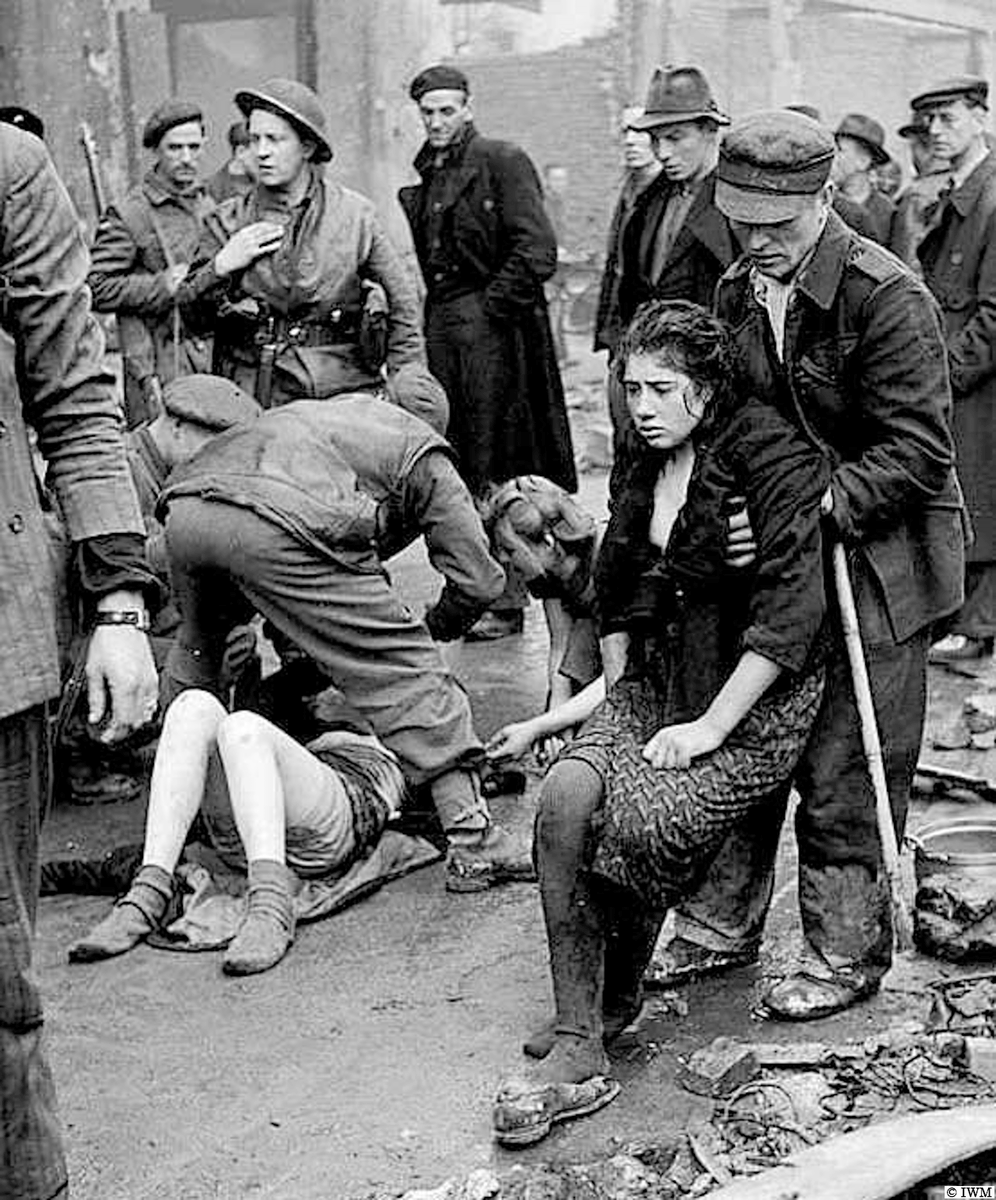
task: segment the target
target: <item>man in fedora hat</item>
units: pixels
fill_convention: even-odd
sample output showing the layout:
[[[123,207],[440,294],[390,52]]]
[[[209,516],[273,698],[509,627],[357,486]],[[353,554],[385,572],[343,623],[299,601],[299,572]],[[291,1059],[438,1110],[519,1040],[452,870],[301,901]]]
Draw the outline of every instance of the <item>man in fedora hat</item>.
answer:
[[[327,178],[322,167],[334,157],[323,110],[316,93],[299,81],[276,78],[237,93],[234,101],[247,120],[257,171],[256,187],[222,203],[206,222],[195,268],[179,291],[189,323],[215,335],[214,369],[251,393],[265,408],[299,398],[317,398],[380,386],[384,366],[393,371],[408,362],[425,362],[415,282],[384,230],[372,202]]]
[[[943,189],[935,220],[917,248],[925,280],[942,308],[952,389],[955,397],[954,432],[961,478],[975,535],[968,557],[965,602],[943,638],[931,651],[936,661],[989,660],[996,640],[996,475],[993,470],[996,436],[993,414],[996,403],[996,158],[986,139],[988,85],[984,79],[968,76],[943,81],[912,98],[912,110],[926,131],[930,150],[949,163],[948,185]]]
[[[162,387],[181,374],[210,370],[210,340],[190,332],[180,314],[176,295],[195,257],[206,215],[214,206],[198,173],[206,135],[203,115],[199,105],[183,99],[170,99],[158,106],[145,123],[142,139],[154,162],[139,186],[131,191],[120,205],[110,205],[100,217],[91,249],[92,266],[88,280],[97,311],[115,313],[123,355],[126,412],[131,426],[157,414]]]
[[[878,122],[861,113],[849,113],[842,118],[834,135],[837,151],[832,177],[842,197],[861,210],[865,219],[864,227],[858,231],[884,245],[888,242],[894,206],[875,186],[874,169],[892,161],[884,146],[884,130]]]
[[[933,624],[958,608],[962,592],[962,517],[950,427],[951,399],[937,309],[925,288],[888,253],[850,230],[832,210],[829,177],[836,150],[831,133],[803,115],[783,110],[752,114],[735,123],[723,140],[715,201],[729,219],[745,253],[719,283],[716,311],[733,327],[747,384],[766,393],[835,464],[823,505],[828,540],[841,539],[848,549],[895,822],[900,836],[921,740],[926,697],[926,658]],[[888,890],[883,880],[875,805],[841,630],[830,629],[825,697],[793,782],[798,792],[799,898],[805,941],[803,960],[764,995],[769,1013],[784,1019],[810,1020],[845,1008],[876,991],[891,961],[892,934]],[[722,851],[694,902],[685,907],[663,961],[662,982],[668,985],[756,960],[771,884],[780,823],[777,800],[768,821],[739,831]]]
[[[720,110],[703,72],[694,66],[678,67],[657,67],[651,80],[643,113],[630,119],[632,129],[648,132],[662,169],[635,202],[622,239],[618,303],[620,326],[625,328],[641,304],[651,299],[683,299],[710,307],[718,278],[735,258],[735,245],[727,220],[714,204],[715,174],[721,130],[730,120]],[[614,378],[610,363],[609,403],[614,435],[614,464],[610,490],[614,491],[628,454],[631,425],[620,383]]]
[[[918,249],[926,233],[939,214],[941,193],[950,183],[950,164],[948,159],[932,150],[928,128],[915,112],[896,134],[907,144],[914,177],[897,197],[888,246],[915,273],[922,274],[922,266],[919,260]]]
[[[483,496],[492,484],[520,474],[542,474],[571,491],[577,486],[573,449],[544,287],[557,267],[557,239],[544,205],[542,188],[535,166],[519,146],[483,136],[475,127],[469,81],[457,67],[438,63],[418,73],[408,91],[418,110],[427,137],[413,162],[422,182],[399,190],[399,200],[410,225],[426,288],[425,325],[429,363],[448,394],[451,408],[447,435],[456,452],[462,474],[475,495]],[[522,631],[527,595],[524,585],[516,577],[469,634],[473,640],[490,640]]]

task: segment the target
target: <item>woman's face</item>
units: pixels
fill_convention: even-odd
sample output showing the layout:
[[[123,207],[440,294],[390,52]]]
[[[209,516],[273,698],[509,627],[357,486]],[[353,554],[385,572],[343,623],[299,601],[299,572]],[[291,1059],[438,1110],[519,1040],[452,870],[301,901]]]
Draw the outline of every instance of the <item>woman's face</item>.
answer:
[[[654,450],[673,450],[683,444],[699,424],[704,413],[707,397],[702,388],[697,387],[688,375],[651,353],[631,354],[625,365],[623,381],[628,408],[638,432]]]
[[[289,122],[276,114],[263,109],[254,109],[249,116],[249,136],[257,166],[259,182],[268,188],[283,189],[291,185],[303,173],[309,158],[309,149]]]

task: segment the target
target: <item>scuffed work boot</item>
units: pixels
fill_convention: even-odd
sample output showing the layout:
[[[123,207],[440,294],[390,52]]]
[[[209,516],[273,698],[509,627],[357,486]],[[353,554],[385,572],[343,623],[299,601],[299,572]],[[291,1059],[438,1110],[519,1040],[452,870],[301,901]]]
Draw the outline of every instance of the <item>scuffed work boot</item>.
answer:
[[[68,952],[69,961],[74,963],[98,961],[125,953],[143,940],[160,925],[173,894],[174,880],[171,874],[156,866],[146,865],[140,868],[128,892],[88,934],[71,945]]]
[[[528,882],[536,880],[536,872],[530,847],[519,842],[500,826],[492,823],[472,841],[451,844],[446,863],[446,890],[459,893],[478,892],[508,882]]]
[[[247,894],[247,912],[239,931],[225,953],[222,968],[225,974],[240,976],[260,973],[272,968],[284,957],[294,940],[295,920],[293,909],[293,873],[282,863],[271,860],[255,860],[249,864],[249,886]]]

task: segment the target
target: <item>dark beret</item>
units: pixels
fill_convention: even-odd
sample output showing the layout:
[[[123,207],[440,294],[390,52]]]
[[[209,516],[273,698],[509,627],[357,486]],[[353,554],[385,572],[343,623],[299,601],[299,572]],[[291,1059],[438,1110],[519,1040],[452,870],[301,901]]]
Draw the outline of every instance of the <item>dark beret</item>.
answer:
[[[986,108],[988,99],[989,85],[985,79],[975,76],[957,76],[940,82],[929,89],[913,97],[911,101],[911,108],[916,111],[922,108],[958,99],[962,99]]]
[[[819,192],[829,176],[836,150],[833,134],[819,123],[798,112],[781,109],[753,113],[733,123],[722,142],[717,175],[716,204],[728,218],[749,223],[768,223],[792,218],[799,212],[799,198]]]
[[[192,102],[170,99],[156,108],[148,119],[143,130],[142,143],[145,148],[152,149],[157,147],[166,132],[178,125],[197,120],[203,127],[204,120],[201,108]]]
[[[0,123],[8,124],[16,127],[41,139],[44,139],[44,123],[35,113],[21,106],[13,105],[0,107]]]
[[[254,420],[263,410],[255,399],[229,380],[208,374],[193,374],[176,378],[165,387],[163,394],[163,405],[166,413],[173,418],[217,432]]]
[[[456,90],[469,94],[469,83],[466,76],[457,68],[444,64],[439,64],[428,67],[418,74],[412,82],[409,90],[411,98],[417,102],[428,92],[441,89]]]

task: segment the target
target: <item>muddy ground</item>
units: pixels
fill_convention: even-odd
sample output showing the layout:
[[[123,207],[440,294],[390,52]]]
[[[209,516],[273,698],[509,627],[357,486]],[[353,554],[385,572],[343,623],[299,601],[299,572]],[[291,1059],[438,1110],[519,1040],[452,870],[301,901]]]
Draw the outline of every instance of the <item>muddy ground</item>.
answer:
[[[540,912],[535,886],[517,885],[470,897],[445,894],[441,864],[400,880],[328,921],[304,927],[285,963],[262,977],[242,981],[221,976],[218,954],[178,954],[143,947],[112,963],[69,967],[65,947],[106,909],[106,899],[63,895],[42,901],[36,962],[47,1002],[49,1043],[66,1127],[75,1200],[385,1200],[480,1165],[505,1166],[514,1161],[591,1159],[633,1140],[667,1142],[705,1102],[675,1087],[676,1057],[723,1033],[755,1040],[850,1040],[926,1013],[925,982],[956,969],[913,954],[899,961],[879,997],[851,1012],[811,1026],[758,1025],[750,1016],[758,969],[746,969],[687,990],[688,1015],[646,1019],[617,1064],[624,1092],[612,1106],[519,1155],[495,1150],[490,1137],[489,1102],[501,1073],[520,1064],[519,1041],[550,1009]],[[544,690],[545,635],[539,606],[531,606],[524,636],[488,646],[462,645],[448,652],[470,695],[481,735],[540,706]],[[57,809],[44,833],[47,856],[96,855],[116,843],[140,838],[143,810],[138,803]],[[572,375],[575,426],[582,451],[597,461],[605,424],[598,398],[599,364],[580,353]],[[775,902],[767,931],[764,960],[779,959],[797,936],[792,838],[783,837]],[[937,671],[931,681],[931,729],[949,724],[966,694],[991,681]],[[397,565],[401,586],[418,601],[438,584],[417,552]],[[535,779],[524,797],[497,801],[497,817],[526,835],[535,806]],[[947,766],[996,776],[992,750],[927,754]],[[973,801],[945,799],[916,803],[911,824],[969,810]],[[592,505],[602,503],[606,474],[596,470],[585,475],[583,494]]]

